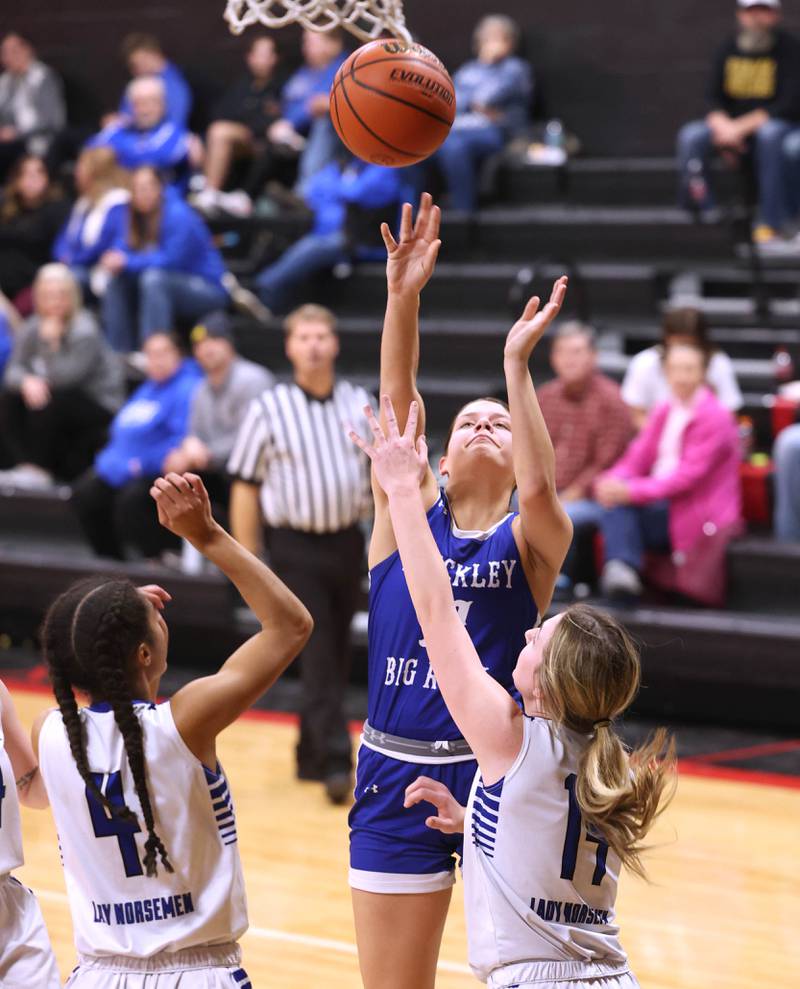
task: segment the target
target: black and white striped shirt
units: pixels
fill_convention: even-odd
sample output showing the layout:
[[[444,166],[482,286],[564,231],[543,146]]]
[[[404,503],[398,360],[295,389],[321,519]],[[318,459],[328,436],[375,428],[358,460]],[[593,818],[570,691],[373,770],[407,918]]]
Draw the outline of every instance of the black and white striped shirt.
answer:
[[[294,383],[280,383],[252,402],[240,429],[228,463],[228,471],[234,478],[261,485],[261,502],[265,523],[271,528],[287,528],[316,533],[336,532],[351,526],[371,512],[371,497],[367,457],[350,441],[347,433],[351,427],[368,441],[372,436],[362,408],[375,402],[365,389],[338,379],[331,395],[323,400],[315,398]]]

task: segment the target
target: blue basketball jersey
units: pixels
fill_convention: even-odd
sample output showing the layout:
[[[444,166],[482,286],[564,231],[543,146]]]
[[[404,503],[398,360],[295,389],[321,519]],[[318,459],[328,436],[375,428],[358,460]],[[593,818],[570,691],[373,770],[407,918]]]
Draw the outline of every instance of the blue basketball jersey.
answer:
[[[513,512],[485,533],[463,532],[455,526],[444,492],[427,514],[428,523],[448,572],[458,613],[467,630],[487,671],[513,694],[512,673],[525,640],[525,632],[536,623],[537,611],[522,565],[512,531]],[[403,573],[398,551],[374,567],[370,574],[369,615],[369,686],[368,719],[374,729],[403,737],[427,741],[456,739],[461,736],[445,705],[430,666],[421,631]]]

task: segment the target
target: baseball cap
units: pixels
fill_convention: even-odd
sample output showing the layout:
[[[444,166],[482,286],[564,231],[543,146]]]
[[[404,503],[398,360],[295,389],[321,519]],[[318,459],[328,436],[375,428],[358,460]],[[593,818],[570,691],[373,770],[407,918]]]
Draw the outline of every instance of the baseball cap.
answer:
[[[193,328],[190,333],[190,340],[193,345],[209,338],[226,339],[233,342],[232,324],[229,316],[224,310],[216,310],[205,315]]]
[[[748,8],[756,6],[769,7],[777,10],[781,9],[781,0],[737,0],[737,4],[739,8]]]

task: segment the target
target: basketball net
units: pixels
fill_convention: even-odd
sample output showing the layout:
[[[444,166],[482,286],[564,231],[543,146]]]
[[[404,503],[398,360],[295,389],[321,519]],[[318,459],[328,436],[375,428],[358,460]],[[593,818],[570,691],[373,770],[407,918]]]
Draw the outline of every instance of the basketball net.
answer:
[[[392,36],[411,43],[411,36],[405,24],[402,0],[228,0],[224,16],[234,34],[239,34],[250,25],[261,24],[270,28],[280,28],[293,23],[299,23],[308,29],[323,32],[339,27],[343,27],[364,41],[376,39],[387,30]]]

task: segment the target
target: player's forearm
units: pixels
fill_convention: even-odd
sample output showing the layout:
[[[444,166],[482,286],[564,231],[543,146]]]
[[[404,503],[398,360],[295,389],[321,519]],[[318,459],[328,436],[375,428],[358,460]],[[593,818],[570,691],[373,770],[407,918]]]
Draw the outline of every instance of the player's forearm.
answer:
[[[303,604],[264,563],[251,553],[218,525],[208,541],[198,547],[211,562],[217,566],[234,585],[263,627],[274,628],[279,625],[288,634],[296,633],[300,636],[310,634],[311,617]]]
[[[416,380],[419,362],[419,295],[399,293],[389,291],[381,340],[380,361],[380,392],[390,396],[396,409],[400,410],[407,409],[414,400],[421,402],[416,385]],[[399,428],[404,428],[404,422],[399,419]],[[419,431],[423,428],[425,422],[420,422]]]
[[[520,500],[555,491],[555,452],[537,398],[527,363],[517,358],[506,358],[504,368],[514,437],[513,450],[513,459],[515,474]]]
[[[19,802],[27,807],[34,809],[45,809],[49,804],[49,800],[39,766],[35,766],[16,780]]]

